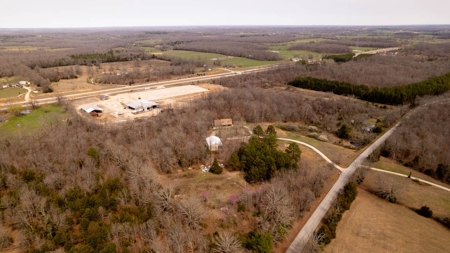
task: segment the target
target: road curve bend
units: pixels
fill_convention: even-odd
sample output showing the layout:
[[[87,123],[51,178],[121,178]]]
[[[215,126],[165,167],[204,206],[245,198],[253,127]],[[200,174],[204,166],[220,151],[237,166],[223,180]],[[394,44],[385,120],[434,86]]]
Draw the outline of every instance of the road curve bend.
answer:
[[[334,163],[324,154],[319,150],[313,146],[304,142],[299,141],[291,139],[285,138],[278,138],[276,139],[281,140],[293,142],[307,147],[311,149],[321,156],[321,157],[329,163],[331,164],[337,169],[341,171],[344,171],[345,169],[339,166]]]

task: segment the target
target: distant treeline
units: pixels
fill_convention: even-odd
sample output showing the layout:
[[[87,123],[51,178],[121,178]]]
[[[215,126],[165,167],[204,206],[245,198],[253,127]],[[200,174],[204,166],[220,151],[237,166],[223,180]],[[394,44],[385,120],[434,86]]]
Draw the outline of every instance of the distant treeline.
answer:
[[[322,58],[325,59],[331,59],[335,61],[336,63],[347,62],[351,61],[352,60],[357,60],[369,57],[375,55],[373,54],[359,54],[358,56],[354,57],[356,55],[353,53],[348,53],[350,54],[331,55],[327,55]]]
[[[442,76],[431,78],[421,82],[401,86],[380,88],[376,87],[369,87],[366,85],[357,85],[352,83],[308,77],[298,77],[294,80],[288,83],[288,85],[308,89],[327,92],[332,92],[339,95],[353,95],[360,99],[367,101],[386,104],[397,105],[403,104],[406,102],[413,102],[417,96],[432,95],[440,95],[450,90],[450,72]]]

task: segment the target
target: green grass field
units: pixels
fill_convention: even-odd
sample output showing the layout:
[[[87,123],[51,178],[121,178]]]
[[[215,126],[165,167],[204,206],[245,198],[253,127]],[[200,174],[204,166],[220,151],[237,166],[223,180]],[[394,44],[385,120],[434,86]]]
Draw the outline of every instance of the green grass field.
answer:
[[[175,56],[186,59],[202,60],[209,61],[213,58],[218,58],[227,57],[224,55],[212,53],[197,52],[193,51],[177,50],[169,50],[171,51],[167,51],[161,52],[165,55],[168,55]]]
[[[21,94],[27,93],[27,90],[25,89],[15,87],[12,87],[8,88],[4,88],[6,89],[0,88],[0,99],[3,98],[10,98],[19,96]]]
[[[145,52],[153,53],[154,52],[161,52],[161,51],[153,47],[144,47],[142,48],[146,51]]]
[[[315,40],[319,41],[324,39],[320,39],[310,38],[311,39],[297,40],[294,42],[282,43],[278,44],[274,44],[270,46],[270,51],[278,51],[279,55],[285,60],[288,60],[297,57],[301,59],[307,59],[311,56],[315,59],[320,59],[324,56],[323,55],[319,53],[309,51],[297,50],[288,50],[289,47],[294,44],[303,43],[307,43],[311,41],[317,42]]]
[[[234,58],[229,59],[225,60],[221,60],[222,64],[233,64],[238,68],[245,68],[261,66],[275,64],[279,63],[279,61],[263,61],[248,59],[246,58],[236,57]]]
[[[180,57],[186,59],[202,60],[208,63],[212,64],[214,58],[226,58],[227,56],[219,54],[190,51],[180,50],[172,50],[168,51],[161,52],[165,55],[168,55]],[[238,68],[244,68],[260,66],[274,64],[279,63],[279,61],[263,61],[255,60],[239,57],[234,57],[232,58],[220,60],[223,66],[225,64],[230,64],[234,65]]]
[[[143,43],[154,44],[162,41],[160,40],[162,39],[147,39],[149,40],[144,40],[136,41],[136,43]]]
[[[49,104],[47,105],[43,105],[37,109],[32,110],[30,114],[26,115],[16,116],[10,117],[7,122],[0,123],[0,133],[10,133],[16,131],[18,128],[27,132],[32,132],[38,129],[44,125],[50,123],[54,123],[64,112],[62,108],[54,104]],[[20,124],[20,128],[17,127],[17,124]]]
[[[368,47],[349,47],[354,51],[364,51],[362,52],[366,51],[369,51],[377,49],[378,48]]]

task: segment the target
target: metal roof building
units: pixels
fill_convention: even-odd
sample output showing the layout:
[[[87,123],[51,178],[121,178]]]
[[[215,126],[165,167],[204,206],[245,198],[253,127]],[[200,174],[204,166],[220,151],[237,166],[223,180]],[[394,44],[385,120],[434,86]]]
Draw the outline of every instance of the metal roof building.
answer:
[[[88,113],[94,112],[98,113],[102,113],[103,111],[103,109],[99,107],[95,104],[91,105],[88,105],[81,107],[81,111]]]
[[[144,100],[134,100],[136,101],[132,101],[125,104],[126,107],[133,110],[139,110],[144,109],[142,110],[147,110],[158,107],[158,105],[156,102]]]

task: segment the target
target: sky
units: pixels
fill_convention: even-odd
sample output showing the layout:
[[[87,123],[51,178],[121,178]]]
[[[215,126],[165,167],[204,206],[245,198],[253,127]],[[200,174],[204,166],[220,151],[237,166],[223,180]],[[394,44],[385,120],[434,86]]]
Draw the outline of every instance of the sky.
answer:
[[[229,26],[240,25],[290,25],[294,26],[315,25],[406,25],[429,24],[450,24],[450,0],[301,0],[185,0],[48,0],[0,0],[0,28],[53,28],[76,27],[115,27],[138,26],[216,26],[225,25]]]

